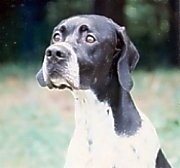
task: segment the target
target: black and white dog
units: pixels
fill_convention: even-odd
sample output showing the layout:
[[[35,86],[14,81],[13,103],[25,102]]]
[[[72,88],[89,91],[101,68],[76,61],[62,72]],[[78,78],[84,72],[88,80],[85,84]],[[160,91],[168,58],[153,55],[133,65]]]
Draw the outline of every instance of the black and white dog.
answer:
[[[160,147],[158,138],[155,129],[145,115],[137,110],[130,95],[130,91],[133,85],[131,77],[131,73],[134,69],[139,59],[139,55],[135,47],[126,34],[125,28],[118,25],[111,20],[103,16],[93,15],[81,15],[72,17],[62,21],[55,27],[53,32],[50,46],[46,50],[42,67],[37,75],[37,79],[41,86],[47,86],[50,88],[69,89],[73,94],[75,98],[76,109],[75,114],[75,130],[68,150],[65,168],[170,168],[169,164],[165,158]]]

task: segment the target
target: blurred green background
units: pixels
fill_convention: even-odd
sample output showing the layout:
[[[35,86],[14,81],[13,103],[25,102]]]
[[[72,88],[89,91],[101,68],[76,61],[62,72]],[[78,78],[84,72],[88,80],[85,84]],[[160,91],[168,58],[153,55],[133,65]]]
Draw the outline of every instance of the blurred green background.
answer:
[[[115,0],[111,1],[107,0],[6,0],[1,0],[0,3],[0,168],[42,168],[55,168],[63,167],[66,151],[74,126],[73,112],[74,108],[73,103],[73,99],[70,93],[66,91],[49,90],[46,88],[40,88],[35,79],[35,75],[42,62],[45,48],[48,46],[53,27],[62,19],[72,15],[87,13],[91,13],[102,14],[111,18],[121,25],[125,25],[128,31],[129,36],[135,44],[141,56],[137,69],[133,74],[135,85],[132,94],[139,109],[148,115],[156,127],[164,151],[171,162],[174,168],[180,168],[180,151],[179,153],[180,142],[180,50],[179,46],[180,42],[180,2],[176,0]]]

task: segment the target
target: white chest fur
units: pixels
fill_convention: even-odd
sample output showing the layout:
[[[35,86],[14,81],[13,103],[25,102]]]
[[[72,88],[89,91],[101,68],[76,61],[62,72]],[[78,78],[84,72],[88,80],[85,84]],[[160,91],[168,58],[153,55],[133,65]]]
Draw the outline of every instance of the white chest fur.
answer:
[[[91,91],[78,91],[75,95],[76,102],[75,121],[75,130],[69,146],[66,161],[65,168],[130,168],[134,167],[141,168],[155,168],[155,162],[156,158],[159,148],[159,142],[155,131],[149,120],[142,114],[140,114],[142,118],[142,126],[137,132],[137,133],[131,136],[121,135],[120,136],[115,133],[114,126],[114,119],[112,113],[111,107],[107,103],[99,102],[95,95]]]

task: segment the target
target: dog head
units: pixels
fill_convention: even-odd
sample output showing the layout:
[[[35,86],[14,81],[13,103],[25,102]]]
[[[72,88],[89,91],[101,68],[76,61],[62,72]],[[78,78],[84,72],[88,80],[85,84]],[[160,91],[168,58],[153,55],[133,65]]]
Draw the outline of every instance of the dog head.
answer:
[[[118,25],[111,20],[103,16],[93,15],[81,15],[79,16],[75,16],[62,21],[54,28],[50,45],[46,50],[42,67],[39,71],[36,76],[38,81],[41,86],[47,86],[50,88],[57,88],[61,89],[65,88],[76,89],[89,89],[96,85],[103,85],[112,75],[117,76],[117,79],[123,89],[129,92],[133,85],[130,72],[131,73],[139,59],[139,55],[136,49],[132,43],[129,39],[126,33],[125,28]]]

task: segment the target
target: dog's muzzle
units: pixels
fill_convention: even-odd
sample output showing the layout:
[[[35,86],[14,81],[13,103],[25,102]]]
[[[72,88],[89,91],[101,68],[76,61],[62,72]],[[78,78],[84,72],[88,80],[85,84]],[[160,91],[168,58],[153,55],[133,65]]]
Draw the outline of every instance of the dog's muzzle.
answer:
[[[43,65],[43,74],[44,80],[48,87],[51,88],[58,88],[62,89],[67,87],[73,89],[78,89],[80,84],[79,83],[79,67],[77,59],[77,56],[74,50],[70,44],[64,42],[60,42],[60,43],[53,44],[48,47],[45,52],[45,55]]]

